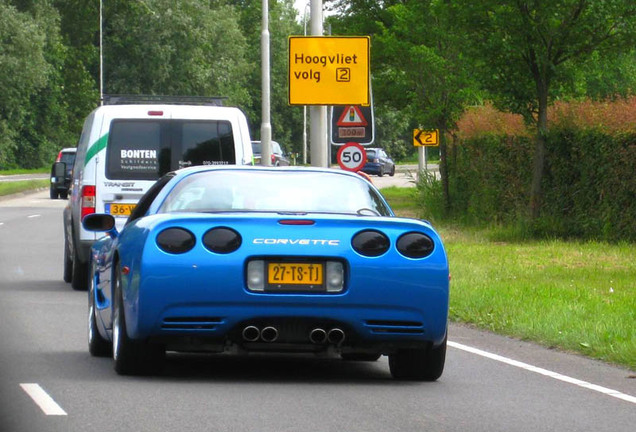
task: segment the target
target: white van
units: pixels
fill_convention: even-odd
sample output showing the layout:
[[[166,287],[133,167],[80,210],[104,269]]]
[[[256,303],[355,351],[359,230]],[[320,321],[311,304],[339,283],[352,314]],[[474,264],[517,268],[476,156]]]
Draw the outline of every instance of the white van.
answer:
[[[115,215],[119,231],[139,199],[155,182],[159,177],[170,171],[194,165],[252,164],[252,153],[250,136],[246,116],[237,108],[211,105],[179,104],[158,104],[145,102],[141,104],[104,105],[96,109],[86,118],[77,148],[77,153],[73,171],[73,181],[69,204],[64,211],[64,280],[71,283],[75,290],[85,290],[88,285],[88,261],[91,244],[96,240],[96,234],[82,229],[81,220],[87,213],[107,213]]]

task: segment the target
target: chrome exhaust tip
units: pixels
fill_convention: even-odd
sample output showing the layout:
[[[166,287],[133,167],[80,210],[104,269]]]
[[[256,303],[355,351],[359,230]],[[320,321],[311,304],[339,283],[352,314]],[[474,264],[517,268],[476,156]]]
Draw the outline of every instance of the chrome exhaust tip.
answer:
[[[339,328],[334,328],[330,330],[329,331],[327,337],[328,342],[337,345],[341,344],[345,339],[345,334],[343,330]]]
[[[250,342],[254,342],[258,340],[261,335],[261,332],[257,327],[253,326],[247,326],[243,329],[242,334],[242,336],[244,340]]]
[[[309,337],[310,341],[315,344],[321,344],[326,342],[327,338],[327,333],[324,329],[320,328],[316,328],[310,331]]]
[[[265,342],[273,342],[277,340],[278,338],[278,330],[274,327],[269,326],[262,329],[261,334],[261,339]]]

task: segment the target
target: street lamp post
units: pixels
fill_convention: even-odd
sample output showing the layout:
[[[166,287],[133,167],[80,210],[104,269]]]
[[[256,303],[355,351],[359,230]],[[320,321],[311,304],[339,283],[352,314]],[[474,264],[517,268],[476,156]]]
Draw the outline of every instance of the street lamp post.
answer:
[[[270,109],[270,48],[268,22],[268,0],[262,0],[262,21],[261,44],[262,76],[262,111],[261,134],[261,165],[271,165],[271,132]]]
[[[327,110],[325,106],[310,106],[310,112],[311,126],[310,130],[311,140],[311,165],[317,167],[327,167]],[[311,0],[311,32],[312,36],[323,36],[323,25],[322,0]]]
[[[306,165],[307,163],[307,107],[305,104],[303,107],[303,164]],[[304,36],[307,36],[307,10],[309,6],[309,2],[305,3],[303,20],[304,24]]]

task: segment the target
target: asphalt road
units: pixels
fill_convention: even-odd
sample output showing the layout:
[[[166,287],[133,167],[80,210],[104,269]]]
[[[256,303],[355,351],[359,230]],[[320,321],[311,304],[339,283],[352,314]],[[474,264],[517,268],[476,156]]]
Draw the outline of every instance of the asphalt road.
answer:
[[[90,358],[86,344],[86,293],[76,292],[62,281],[62,209],[66,201],[48,199],[48,191],[0,201],[0,432],[145,431],[310,431],[314,432],[437,431],[633,431],[636,424],[636,380],[632,372],[576,356],[456,325],[450,327],[450,343],[444,375],[435,383],[395,382],[390,377],[386,356],[373,363],[344,362],[338,359],[301,356],[255,356],[243,357],[170,354],[164,375],[156,377],[120,377],[113,371],[110,359]]]

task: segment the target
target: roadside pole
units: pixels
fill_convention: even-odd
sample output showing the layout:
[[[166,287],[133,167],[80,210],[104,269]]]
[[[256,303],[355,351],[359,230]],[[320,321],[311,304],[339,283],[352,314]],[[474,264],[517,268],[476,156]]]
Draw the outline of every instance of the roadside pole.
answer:
[[[270,36],[268,26],[268,0],[262,0],[262,21],[261,44],[262,78],[262,111],[261,134],[261,165],[271,166],[271,132],[270,109]]]
[[[418,149],[418,170],[417,179],[420,180],[420,176],[422,172],[423,171],[427,171],[426,149],[427,148],[423,146],[419,146]]]
[[[413,129],[413,145],[418,147],[418,181],[420,178],[420,172],[428,170],[426,156],[426,146],[439,146],[439,140],[440,134],[439,129]]]
[[[327,126],[326,122],[327,116],[327,106],[313,105],[310,108],[310,142],[311,166],[318,167],[328,167],[327,156]],[[311,22],[311,35],[316,36],[323,36],[323,15],[322,10],[323,4],[322,0],[311,0],[310,12]]]

